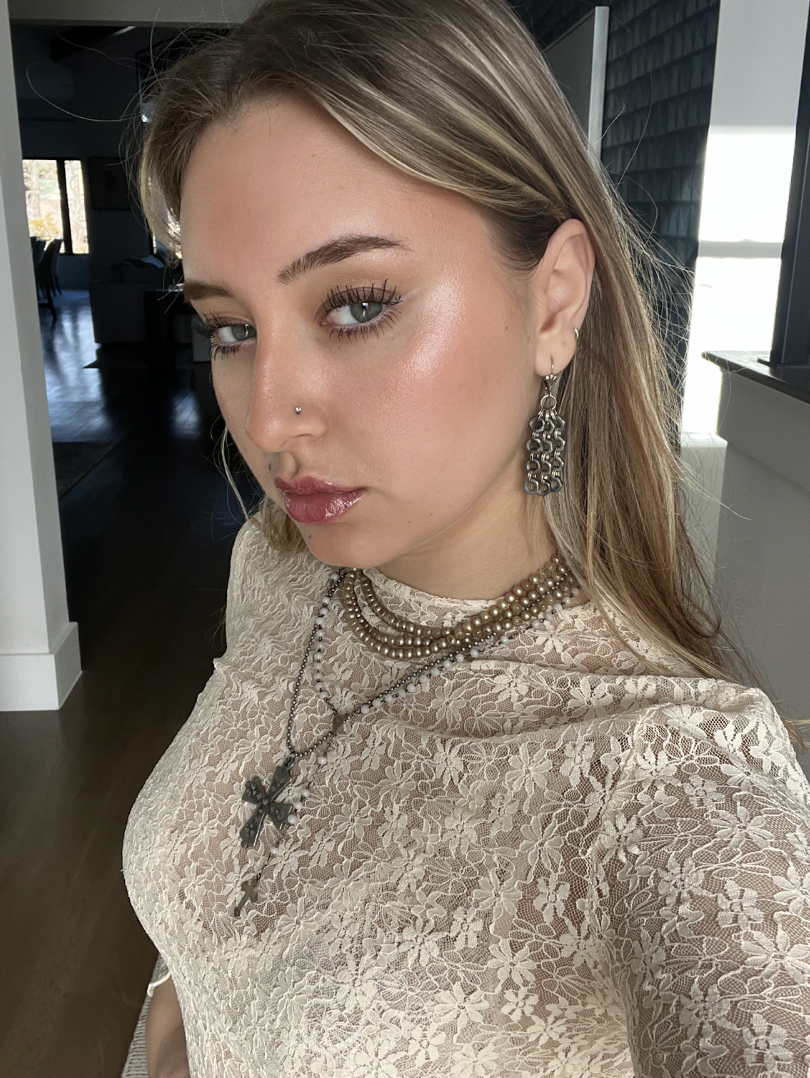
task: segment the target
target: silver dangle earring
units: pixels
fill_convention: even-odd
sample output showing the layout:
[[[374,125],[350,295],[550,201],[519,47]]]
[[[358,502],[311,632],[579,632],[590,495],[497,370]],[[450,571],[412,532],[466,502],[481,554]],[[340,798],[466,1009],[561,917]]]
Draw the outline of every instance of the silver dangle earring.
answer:
[[[529,456],[525,466],[527,474],[523,487],[526,494],[537,494],[543,496],[561,491],[563,484],[562,474],[564,463],[561,453],[565,446],[563,435],[566,421],[557,413],[557,399],[553,391],[559,376],[554,374],[552,357],[552,373],[544,378],[546,390],[540,402],[538,414],[529,421],[530,437],[526,444]]]

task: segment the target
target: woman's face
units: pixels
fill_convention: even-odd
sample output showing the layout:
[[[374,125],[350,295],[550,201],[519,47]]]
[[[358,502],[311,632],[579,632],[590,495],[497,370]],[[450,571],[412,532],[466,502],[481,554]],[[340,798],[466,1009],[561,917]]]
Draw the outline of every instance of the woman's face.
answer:
[[[222,412],[236,444],[267,495],[292,516],[312,553],[327,564],[360,567],[393,565],[449,547],[471,529],[491,534],[502,528],[507,548],[523,503],[526,423],[539,398],[535,307],[499,263],[482,216],[468,199],[409,177],[383,162],[316,106],[292,95],[247,109],[233,123],[211,125],[195,148],[184,183],[181,228],[187,295],[213,333],[213,381]]]

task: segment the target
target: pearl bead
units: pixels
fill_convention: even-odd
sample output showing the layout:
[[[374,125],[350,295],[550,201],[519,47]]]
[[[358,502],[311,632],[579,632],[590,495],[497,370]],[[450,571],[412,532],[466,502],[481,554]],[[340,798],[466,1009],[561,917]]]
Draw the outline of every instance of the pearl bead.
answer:
[[[458,662],[463,662],[465,659],[465,654],[460,652],[455,655],[455,661]]]
[[[369,705],[367,704],[363,704],[360,709],[361,714],[368,714],[371,710]]]
[[[406,687],[408,693],[413,693],[418,691],[418,685],[414,683],[408,683]]]
[[[271,854],[276,855],[280,852],[280,847],[274,845],[270,847],[270,852]]]
[[[536,629],[540,628],[540,627],[542,623],[539,619],[534,619],[531,623],[531,628]]]
[[[429,672],[432,676],[438,676],[441,672],[441,668],[438,666],[432,666]]]
[[[305,799],[310,796],[310,792],[306,789],[302,789],[299,793],[299,797],[302,799]]]
[[[382,699],[376,696],[371,702],[372,708],[378,708],[382,706]]]
[[[390,692],[386,692],[384,696],[384,700],[388,703],[392,703],[395,698],[394,694]]]
[[[317,759],[318,764],[322,766],[326,764],[327,763],[327,759],[323,756],[319,756]]]
[[[575,586],[572,590],[572,594],[573,596],[577,596],[580,592],[580,588]]]
[[[322,605],[323,607],[327,607],[329,606],[331,602],[331,598],[329,596],[325,596],[322,601]]]
[[[442,665],[444,669],[450,669],[453,665],[451,660],[448,658],[443,661]]]
[[[559,603],[555,603],[553,608],[555,613],[560,613],[562,610],[562,604],[558,602]]]
[[[295,813],[291,813],[287,818],[287,822],[290,824],[294,824],[298,822],[298,817]]]
[[[507,644],[509,641],[509,636],[505,634],[500,637],[500,643],[503,644]]]
[[[401,687],[397,690],[397,695],[399,698],[403,698],[407,695],[405,689]]]
[[[473,658],[478,658],[480,654],[479,650],[475,648],[473,648],[470,652],[470,657]]]
[[[303,804],[300,800],[298,801],[293,802],[293,807],[296,811],[300,811],[303,806]]]

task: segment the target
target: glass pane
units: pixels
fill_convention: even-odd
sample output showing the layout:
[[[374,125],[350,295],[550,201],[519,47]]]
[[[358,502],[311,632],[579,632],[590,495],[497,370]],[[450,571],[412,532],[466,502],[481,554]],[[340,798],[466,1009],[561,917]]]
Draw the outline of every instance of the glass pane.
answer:
[[[48,241],[62,237],[62,227],[61,204],[56,160],[23,160],[29,233]]]
[[[75,255],[88,253],[87,225],[86,220],[83,176],[81,162],[77,160],[65,160],[65,169],[73,251]]]

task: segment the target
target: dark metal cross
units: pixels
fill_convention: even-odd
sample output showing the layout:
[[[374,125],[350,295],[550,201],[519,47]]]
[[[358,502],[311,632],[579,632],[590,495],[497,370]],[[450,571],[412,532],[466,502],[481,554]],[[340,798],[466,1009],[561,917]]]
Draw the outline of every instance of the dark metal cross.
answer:
[[[242,882],[240,886],[244,893],[234,910],[234,916],[239,917],[243,908],[247,901],[255,902],[258,898],[258,892],[257,887],[259,876],[257,875],[250,879]]]
[[[284,766],[279,765],[275,769],[273,776],[266,790],[257,776],[246,781],[242,800],[257,805],[256,809],[240,830],[242,848],[256,845],[265,818],[269,817],[275,826],[281,831],[286,824],[288,817],[292,811],[292,805],[276,800],[290,783],[292,778],[290,771]]]

